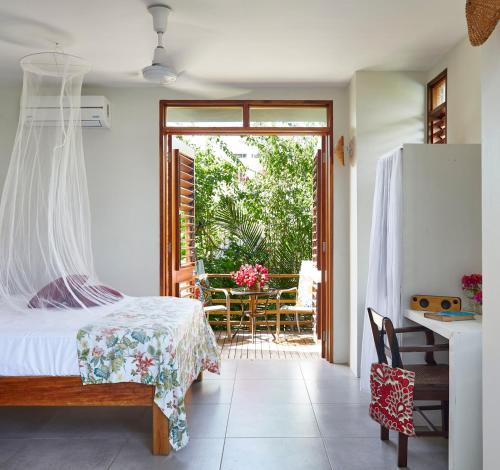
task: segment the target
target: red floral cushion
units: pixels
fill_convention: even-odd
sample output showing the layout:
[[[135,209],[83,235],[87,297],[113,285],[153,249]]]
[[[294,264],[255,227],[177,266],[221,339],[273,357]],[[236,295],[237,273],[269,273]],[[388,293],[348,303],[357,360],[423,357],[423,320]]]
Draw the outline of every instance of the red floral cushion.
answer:
[[[397,368],[393,368],[386,364],[374,363],[371,367],[370,379],[371,397],[371,402],[369,408],[370,417],[383,426],[388,429],[403,433],[408,436],[414,436],[415,432],[413,422],[413,395],[415,379],[415,372]]]
[[[101,305],[95,301],[94,296],[97,298],[105,296],[110,304],[124,297],[120,292],[104,285],[85,285],[89,277],[85,275],[71,275],[64,278],[59,278],[45,286],[35,294],[28,304],[28,308],[73,308],[92,307]]]

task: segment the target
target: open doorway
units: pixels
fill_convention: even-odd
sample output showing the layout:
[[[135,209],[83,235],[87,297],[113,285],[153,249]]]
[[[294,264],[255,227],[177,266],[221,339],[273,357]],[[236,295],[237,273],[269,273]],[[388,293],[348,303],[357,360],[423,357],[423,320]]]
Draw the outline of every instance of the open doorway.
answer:
[[[212,287],[230,288],[234,284],[229,275],[241,264],[265,264],[270,270],[264,291],[280,291],[272,299],[263,294],[247,295],[251,289],[246,288],[244,298],[231,288],[229,315],[215,311],[210,320],[229,355],[254,354],[257,349],[267,354],[286,354],[286,347],[317,339],[317,348],[291,348],[290,355],[297,358],[309,351],[333,361],[332,249],[333,217],[332,106],[331,102],[233,101],[229,102],[161,101],[160,107],[161,260],[161,295],[188,296],[198,289],[200,264]],[[314,287],[312,311],[283,311],[293,295],[283,290],[304,283],[304,263],[317,269]],[[227,299],[217,293],[210,301],[214,306],[227,304]],[[253,318],[250,312],[257,314],[264,309],[266,315]],[[256,342],[256,334],[267,340]]]

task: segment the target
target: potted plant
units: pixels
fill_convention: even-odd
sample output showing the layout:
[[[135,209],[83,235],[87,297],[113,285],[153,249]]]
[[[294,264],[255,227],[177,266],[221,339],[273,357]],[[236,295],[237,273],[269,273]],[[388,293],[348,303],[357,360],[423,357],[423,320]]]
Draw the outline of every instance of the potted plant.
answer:
[[[469,300],[470,305],[473,312],[479,314],[481,313],[482,299],[482,274],[471,274],[469,275],[464,275],[462,278],[462,289],[465,295]]]

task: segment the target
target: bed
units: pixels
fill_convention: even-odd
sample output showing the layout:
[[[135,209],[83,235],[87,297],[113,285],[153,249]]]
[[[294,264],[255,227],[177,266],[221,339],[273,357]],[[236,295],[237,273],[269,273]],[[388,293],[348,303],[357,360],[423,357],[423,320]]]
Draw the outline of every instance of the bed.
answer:
[[[192,300],[163,297],[138,298],[127,297],[113,305],[80,310],[52,310],[26,309],[21,311],[0,305],[0,406],[152,406],[152,454],[167,455],[172,447],[169,437],[169,420],[158,397],[159,384],[149,379],[127,375],[123,361],[119,363],[116,372],[110,371],[105,378],[94,375],[96,360],[107,355],[96,356],[95,352],[102,348],[102,330],[107,332],[112,325],[113,341],[119,345],[117,338],[122,332],[136,334],[138,330],[128,326],[141,321],[138,317],[155,318],[151,331],[160,332],[156,337],[168,338],[168,346],[164,346],[162,354],[168,349],[174,358],[169,364],[175,364],[172,374],[182,376],[182,387],[178,384],[177,393],[183,395],[194,380],[201,380],[203,369],[218,370],[219,363],[218,352],[213,334],[207,323],[200,303]],[[119,321],[122,325],[125,318],[128,328],[117,329]],[[198,332],[194,336],[194,324],[199,325]],[[210,356],[210,362],[204,355],[207,350]],[[136,340],[133,346],[144,346]],[[195,361],[187,357],[199,356]]]

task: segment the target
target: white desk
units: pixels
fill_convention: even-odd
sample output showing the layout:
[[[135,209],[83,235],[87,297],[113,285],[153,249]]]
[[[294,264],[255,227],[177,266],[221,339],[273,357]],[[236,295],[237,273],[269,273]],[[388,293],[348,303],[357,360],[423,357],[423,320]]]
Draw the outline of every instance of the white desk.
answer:
[[[408,310],[404,317],[414,322],[426,327],[449,340],[450,394],[449,465],[449,470],[473,470],[482,468],[482,320],[450,322],[442,322],[425,318],[423,312]]]

